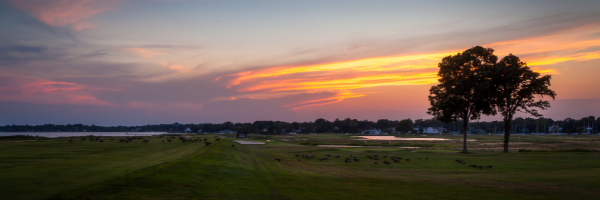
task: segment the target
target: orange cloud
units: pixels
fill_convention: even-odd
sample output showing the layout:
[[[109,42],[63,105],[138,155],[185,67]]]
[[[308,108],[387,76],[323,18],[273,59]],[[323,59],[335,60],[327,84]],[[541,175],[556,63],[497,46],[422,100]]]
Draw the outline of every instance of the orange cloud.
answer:
[[[413,70],[432,68],[436,67],[438,62],[445,56],[455,54],[451,52],[445,52],[447,53],[442,53],[415,55],[388,57],[372,58],[350,61],[318,65],[291,67],[286,66],[269,68],[255,71],[248,71],[217,78],[214,80],[216,81],[229,76],[237,77],[227,85],[230,87],[254,80],[275,77],[279,77],[292,74],[299,74],[340,71],[341,70],[350,70],[354,72],[370,72],[377,71],[382,73],[387,72]]]
[[[532,59],[533,61],[532,62],[528,62],[528,65],[549,65],[562,62],[571,61],[582,61],[587,60],[596,59],[600,58],[600,51],[596,51],[594,52],[590,52],[580,53],[569,55],[552,56],[541,59]]]
[[[325,98],[300,102],[286,106],[296,109],[319,105],[324,105],[339,102],[347,98],[361,97],[365,95],[351,92],[350,90],[364,88],[393,85],[415,85],[428,84],[437,82],[437,63],[444,57],[453,53],[436,53],[434,54],[410,55],[390,57],[371,58],[351,61],[306,66],[280,67],[275,67],[238,73],[216,78],[215,82],[227,77],[232,78],[227,85],[230,88],[235,87],[242,92],[274,93],[289,92],[296,94],[306,92],[333,92],[337,95]]]
[[[427,72],[423,73],[402,73],[385,75],[387,74],[348,78],[344,78],[329,80],[324,80],[312,81],[309,79],[303,79],[281,80],[271,81],[243,88],[239,91],[249,91],[266,90],[271,92],[280,91],[318,91],[341,90],[355,89],[391,85],[416,85],[436,83],[438,78],[437,76],[437,72]]]
[[[533,71],[544,75],[549,74],[561,74],[555,69],[542,69],[541,67],[537,66],[533,66],[529,68],[533,69],[531,70]]]
[[[168,64],[166,67],[170,69],[174,70],[178,72],[191,72],[192,70],[187,68],[186,66],[180,65],[174,65]]]
[[[447,50],[441,53],[433,53],[371,58],[331,63],[302,66],[279,66],[255,70],[245,71],[216,78],[214,81],[227,80],[226,86],[253,96],[269,94],[280,94],[284,93],[287,95],[316,92],[331,92],[335,94],[329,97],[303,101],[285,106],[295,110],[311,106],[324,105],[342,101],[347,98],[366,96],[352,91],[357,89],[383,86],[402,85],[420,85],[438,83],[437,71],[437,66],[443,57],[456,54],[460,50]],[[580,61],[600,58],[600,51],[596,51],[600,45],[600,41],[597,35],[600,31],[600,26],[588,25],[544,36],[492,43],[481,46],[494,48],[500,58],[511,53],[518,56],[529,64],[535,72],[546,74],[560,74],[557,70],[541,66],[570,61]]]
[[[146,57],[151,57],[157,55],[166,54],[165,52],[161,51],[155,51],[142,48],[128,48],[130,49],[125,49],[125,51],[131,52],[136,54],[137,55],[141,57],[148,58]]]
[[[496,42],[482,46],[494,48],[496,51],[496,55],[504,55],[511,53],[518,56],[530,65],[549,65],[562,62],[573,61],[580,61],[600,58],[600,51],[589,51],[589,49],[600,47],[600,39],[594,35],[600,32],[600,24],[595,23],[562,31],[551,35],[516,40]]]
[[[340,92],[335,95],[335,96],[319,99],[310,100],[304,101],[297,103],[284,106],[287,107],[292,107],[292,110],[296,110],[302,108],[313,106],[323,105],[340,102],[345,99],[350,98],[360,97],[365,95],[353,93],[349,91],[340,91]]]
[[[122,2],[117,0],[57,0],[51,1],[29,0],[13,0],[12,2],[14,6],[22,10],[23,10],[44,23],[53,26],[71,26],[72,29],[78,31],[93,27],[96,27],[89,22],[85,21],[93,16],[103,12],[109,11],[114,9],[116,5]]]

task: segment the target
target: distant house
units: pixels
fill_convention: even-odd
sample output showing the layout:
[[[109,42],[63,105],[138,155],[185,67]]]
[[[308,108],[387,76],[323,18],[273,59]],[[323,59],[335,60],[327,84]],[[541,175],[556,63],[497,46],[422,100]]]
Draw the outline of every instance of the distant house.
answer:
[[[185,128],[187,129],[183,132],[191,132],[193,131],[189,128]]]
[[[435,134],[442,133],[444,129],[443,127],[427,127],[423,128],[423,133],[430,134]]]
[[[430,134],[432,134],[437,133],[437,129],[436,131],[433,127],[426,127],[423,129],[423,133]]]
[[[218,134],[237,134],[237,131],[223,130],[218,132],[220,133]]]
[[[390,130],[392,132],[396,132],[396,127],[390,127],[386,129]]]
[[[553,125],[549,127],[549,131],[553,133],[558,132],[562,132],[562,127]]]
[[[287,134],[298,134],[294,131],[290,132]]]
[[[371,129],[373,130],[365,130],[360,133],[363,134],[376,135],[380,135],[381,133],[381,131],[376,129]]]
[[[199,128],[198,133],[202,133],[202,130],[204,129],[200,129]]]
[[[246,134],[244,133],[237,133],[236,136],[236,138],[246,138]]]

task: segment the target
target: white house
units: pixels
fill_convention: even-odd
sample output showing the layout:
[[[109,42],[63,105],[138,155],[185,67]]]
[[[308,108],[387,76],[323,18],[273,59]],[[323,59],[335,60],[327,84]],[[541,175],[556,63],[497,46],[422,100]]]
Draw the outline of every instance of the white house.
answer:
[[[191,132],[193,131],[189,128],[188,128],[183,132]]]
[[[223,130],[218,132],[220,133],[218,134],[237,134],[237,131]]]
[[[423,129],[423,132],[429,134],[435,134],[443,132],[443,127],[427,127]]]
[[[549,130],[551,133],[562,132],[562,127],[553,125],[549,127]]]
[[[365,130],[361,132],[361,134],[365,134],[376,135],[380,135],[381,133],[381,131],[376,129],[371,129],[373,130]]]

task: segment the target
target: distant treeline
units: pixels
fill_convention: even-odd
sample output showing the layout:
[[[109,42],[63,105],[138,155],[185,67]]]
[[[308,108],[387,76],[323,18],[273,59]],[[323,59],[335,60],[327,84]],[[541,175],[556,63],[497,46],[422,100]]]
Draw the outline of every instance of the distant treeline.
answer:
[[[33,125],[12,125],[0,126],[0,131],[5,132],[76,132],[80,131],[95,132],[180,132],[189,131],[194,133],[207,132],[236,131],[240,133],[252,133],[279,134],[292,132],[305,133],[359,133],[369,130],[375,130],[387,133],[427,133],[433,129],[436,133],[440,131],[445,133],[460,132],[462,121],[457,121],[450,123],[443,123],[435,119],[401,120],[393,120],[381,119],[377,121],[360,120],[347,118],[342,120],[329,121],[321,118],[311,122],[257,121],[250,123],[234,123],[230,122],[218,123],[184,124],[179,123],[135,126],[103,126],[76,124],[59,125],[55,124]],[[567,118],[563,120],[555,120],[548,118],[516,118],[513,122],[513,133],[548,133],[552,132],[565,133],[598,133],[598,126],[600,119],[592,116],[579,119]],[[470,132],[475,134],[504,133],[503,121],[492,121],[490,122],[471,122],[469,126]]]

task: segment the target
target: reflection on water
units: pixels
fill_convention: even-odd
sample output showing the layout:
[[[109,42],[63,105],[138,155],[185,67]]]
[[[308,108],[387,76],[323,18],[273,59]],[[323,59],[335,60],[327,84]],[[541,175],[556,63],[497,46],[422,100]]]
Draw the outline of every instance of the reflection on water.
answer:
[[[159,135],[167,132],[0,132],[0,136],[6,136],[25,135],[45,137],[51,138],[64,137],[72,137],[87,136],[91,135],[96,136],[112,136],[116,137],[137,136],[146,136]]]
[[[369,140],[408,140],[419,141],[417,140],[424,141],[443,141],[448,140],[450,139],[438,138],[400,138],[393,136],[358,136],[356,137],[361,137],[365,139],[362,139],[355,139],[358,140],[362,140],[366,139]]]
[[[316,145],[319,147],[325,147],[336,148],[340,148],[357,147],[370,147],[368,148],[377,147],[383,147],[381,146],[356,146],[340,145]],[[418,149],[421,147],[398,147],[396,148],[413,149]]]

